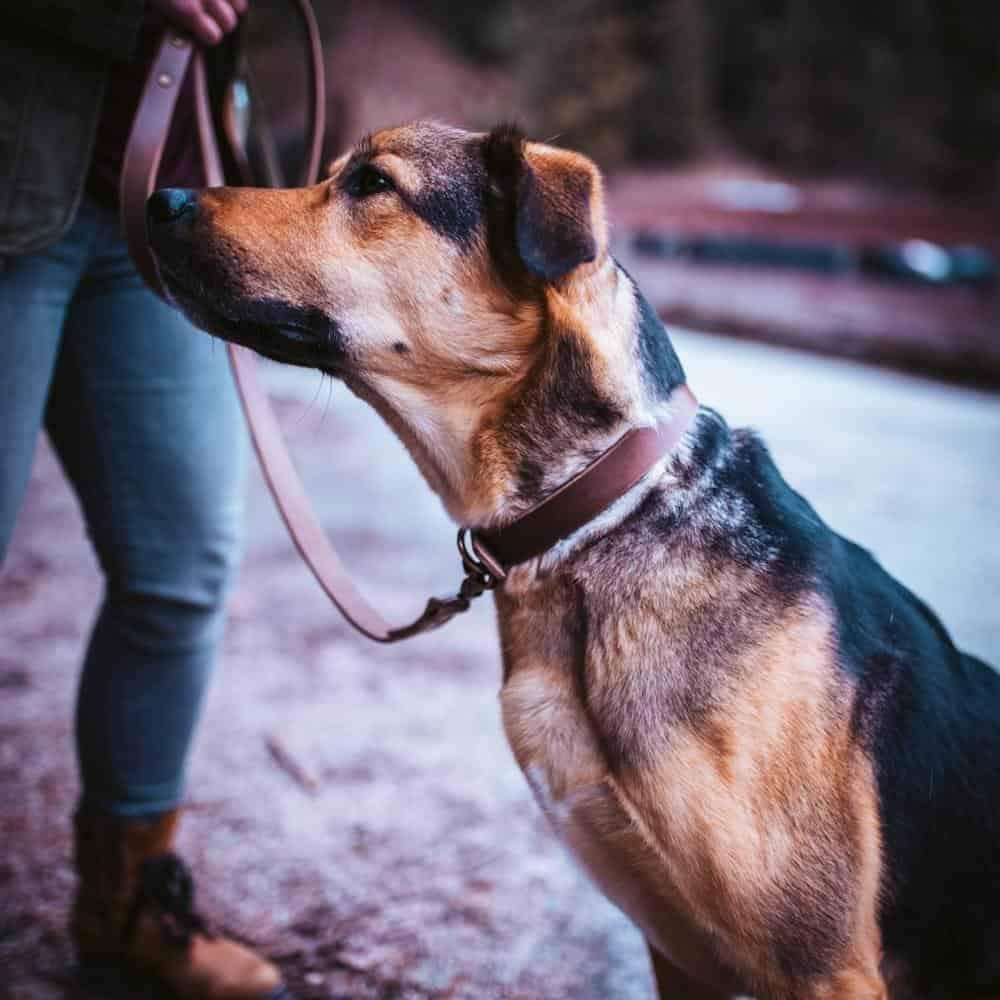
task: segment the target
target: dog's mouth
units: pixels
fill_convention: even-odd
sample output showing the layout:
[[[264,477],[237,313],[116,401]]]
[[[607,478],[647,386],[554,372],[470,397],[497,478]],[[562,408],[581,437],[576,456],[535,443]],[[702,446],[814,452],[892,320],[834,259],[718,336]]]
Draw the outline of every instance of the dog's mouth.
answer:
[[[205,287],[173,269],[160,257],[161,275],[172,299],[198,327],[228,342],[243,346],[279,363],[317,369],[334,376],[340,375],[344,368],[345,356],[342,336],[335,322],[320,311],[269,299],[232,300]]]

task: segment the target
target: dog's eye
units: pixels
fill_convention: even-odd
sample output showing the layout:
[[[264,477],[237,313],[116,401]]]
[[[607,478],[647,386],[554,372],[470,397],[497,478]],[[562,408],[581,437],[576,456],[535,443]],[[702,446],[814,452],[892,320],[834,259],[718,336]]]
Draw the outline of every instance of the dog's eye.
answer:
[[[353,193],[358,197],[368,197],[384,191],[392,190],[393,186],[391,181],[386,176],[370,165],[364,165],[357,173],[353,179]]]

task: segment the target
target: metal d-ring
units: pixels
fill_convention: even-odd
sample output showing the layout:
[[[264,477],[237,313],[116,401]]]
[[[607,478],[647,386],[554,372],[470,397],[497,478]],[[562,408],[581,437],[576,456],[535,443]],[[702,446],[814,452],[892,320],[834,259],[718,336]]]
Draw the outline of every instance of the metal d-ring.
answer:
[[[479,557],[475,550],[475,541],[472,536],[471,530],[467,528],[460,528],[457,534],[457,545],[467,577],[483,590],[493,590],[499,583],[501,578],[494,573],[490,569]]]

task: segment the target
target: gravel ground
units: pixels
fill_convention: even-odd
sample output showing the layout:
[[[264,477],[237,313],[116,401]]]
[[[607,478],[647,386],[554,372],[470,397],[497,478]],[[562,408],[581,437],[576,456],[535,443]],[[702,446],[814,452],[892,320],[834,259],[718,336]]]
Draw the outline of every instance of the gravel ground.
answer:
[[[347,630],[297,561],[255,472],[251,480],[247,554],[222,659],[192,764],[191,805],[181,843],[200,877],[203,906],[212,918],[275,956],[301,998],[646,998],[653,993],[641,938],[573,867],[550,835],[504,743],[498,709],[499,660],[488,601],[441,632],[390,649],[367,643]],[[1000,396],[758,345],[684,332],[674,337],[697,393],[735,422],[762,429],[787,477],[837,529],[872,548],[892,571],[935,607],[962,646],[1000,664],[1000,560],[996,500],[1000,454]],[[77,786],[71,752],[71,713],[79,651],[101,587],[76,508],[50,452],[42,446],[0,595],[4,623],[0,647],[0,996],[28,1000],[95,1000],[123,994],[77,983],[62,925],[72,888],[68,821]],[[405,455],[375,417],[338,387],[304,373],[267,369],[305,478],[325,520],[374,599],[401,619],[458,580],[452,530]],[[295,764],[281,767],[268,744]]]

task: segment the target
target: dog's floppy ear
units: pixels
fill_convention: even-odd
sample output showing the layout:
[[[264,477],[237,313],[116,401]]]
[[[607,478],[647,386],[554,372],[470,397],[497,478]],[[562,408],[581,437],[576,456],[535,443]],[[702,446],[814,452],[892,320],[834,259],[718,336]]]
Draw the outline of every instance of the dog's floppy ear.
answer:
[[[508,229],[521,262],[535,275],[547,281],[555,281],[582,264],[594,261],[605,249],[606,235],[601,178],[596,166],[582,155],[540,143],[527,142],[512,126],[500,126],[486,138],[485,155],[491,178],[513,214]]]

